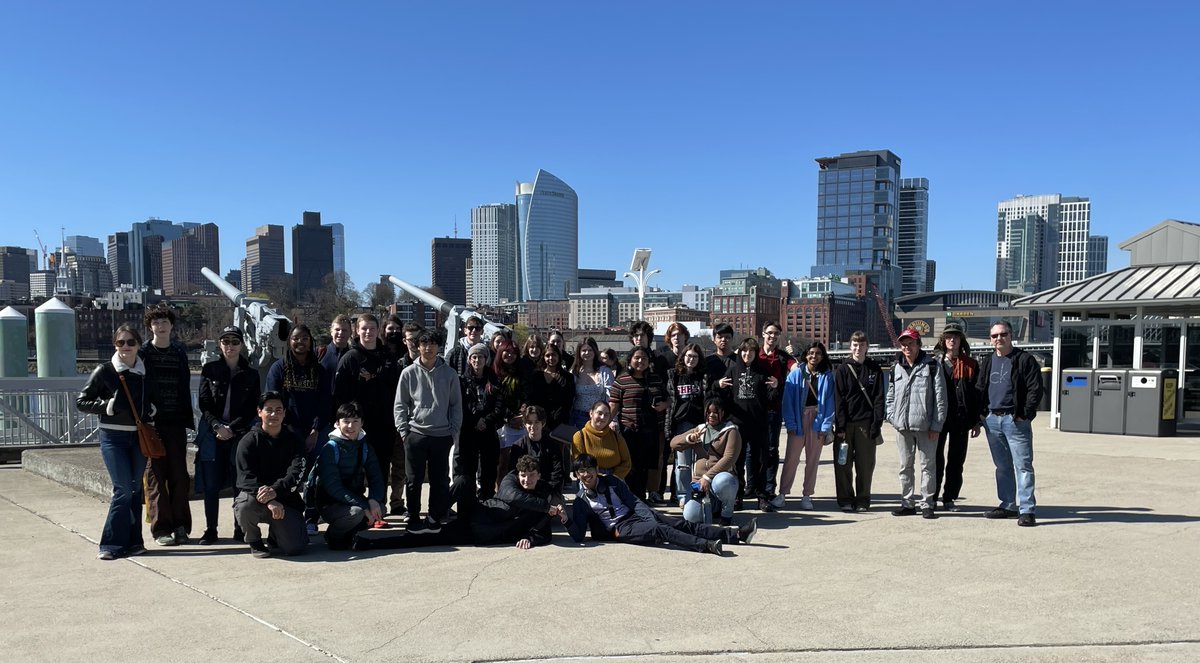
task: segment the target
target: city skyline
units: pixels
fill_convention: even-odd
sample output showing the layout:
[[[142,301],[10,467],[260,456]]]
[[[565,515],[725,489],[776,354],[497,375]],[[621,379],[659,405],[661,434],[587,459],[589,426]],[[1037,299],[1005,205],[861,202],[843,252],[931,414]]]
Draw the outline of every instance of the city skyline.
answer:
[[[384,272],[427,283],[427,239],[451,234],[477,206],[510,200],[511,184],[543,167],[579,192],[579,265],[623,270],[634,247],[651,246],[660,288],[713,284],[717,268],[766,266],[781,277],[802,277],[816,261],[816,157],[865,150],[889,150],[904,158],[904,172],[930,181],[928,258],[937,262],[939,289],[990,288],[995,279],[977,265],[993,259],[996,203],[1019,194],[1060,193],[1090,197],[1092,234],[1109,236],[1109,267],[1121,266],[1124,229],[1150,226],[1166,218],[1197,219],[1200,197],[1186,175],[1198,136],[1189,116],[1199,93],[1178,80],[1195,59],[1187,49],[1190,6],[1142,8],[1135,16],[1067,3],[991,7],[948,5],[928,14],[883,5],[866,14],[815,5],[764,7],[734,16],[719,6],[647,7],[635,25],[605,8],[544,5],[504,8],[480,5],[465,13],[439,7],[369,8],[357,13],[302,3],[288,8],[215,4],[199,9],[156,7],[154,12],[70,3],[10,7],[0,31],[0,53],[23,65],[0,73],[14,103],[0,110],[0,119],[14,128],[0,171],[8,190],[0,203],[6,229],[0,244],[34,247],[33,227],[47,238],[66,233],[101,238],[153,216],[221,226],[222,272],[237,268],[246,237],[263,224],[291,226],[304,209],[345,225],[347,272],[360,289]],[[847,53],[837,32],[852,25],[862,40],[890,43],[903,34],[899,64],[923,64],[921,77],[892,73],[869,48]],[[1015,30],[1031,41],[1056,44],[1050,51],[995,48]],[[164,57],[146,57],[138,35],[166,33]],[[486,36],[518,28],[544,38],[497,45]],[[720,242],[720,261],[695,260],[701,249],[728,232],[742,241]],[[1088,96],[1090,104],[1045,104],[1069,86]],[[468,94],[519,98],[520,104],[463,104]],[[536,86],[511,75],[537,62]],[[219,34],[231,47],[214,52],[203,46]],[[321,49],[293,37],[319,34]],[[1036,8],[1040,21],[1031,24],[1021,15]],[[871,80],[869,94],[851,82]],[[979,239],[964,251],[962,237]]]

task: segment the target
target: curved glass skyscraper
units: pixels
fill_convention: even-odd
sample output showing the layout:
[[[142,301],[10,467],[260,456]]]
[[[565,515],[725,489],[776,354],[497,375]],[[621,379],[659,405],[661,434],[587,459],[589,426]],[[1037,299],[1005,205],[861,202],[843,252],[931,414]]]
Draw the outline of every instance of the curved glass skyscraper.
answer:
[[[539,170],[533,183],[518,183],[516,187],[516,201],[520,230],[519,254],[521,299],[526,301],[547,300],[565,300],[570,292],[577,290],[578,259],[578,200],[575,191],[560,179],[544,170]]]

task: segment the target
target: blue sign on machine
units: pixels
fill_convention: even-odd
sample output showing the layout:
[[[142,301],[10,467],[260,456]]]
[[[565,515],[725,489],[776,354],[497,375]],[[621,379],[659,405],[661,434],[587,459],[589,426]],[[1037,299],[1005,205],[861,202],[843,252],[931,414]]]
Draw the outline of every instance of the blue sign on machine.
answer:
[[[1066,386],[1071,387],[1086,388],[1088,385],[1088,376],[1074,375],[1068,375],[1065,379]]]

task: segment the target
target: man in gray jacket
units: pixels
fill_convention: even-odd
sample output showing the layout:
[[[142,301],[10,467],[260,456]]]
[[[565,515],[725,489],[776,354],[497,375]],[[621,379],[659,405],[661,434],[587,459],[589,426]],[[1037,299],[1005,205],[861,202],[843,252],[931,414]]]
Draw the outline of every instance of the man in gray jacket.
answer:
[[[924,519],[937,518],[934,510],[936,490],[936,446],[947,411],[945,378],[935,359],[921,349],[919,332],[910,328],[899,334],[900,354],[892,372],[886,403],[887,418],[897,431],[897,444],[900,460],[901,507],[891,512],[896,516],[915,515],[914,500],[914,453],[921,466],[921,497],[917,504]]]
[[[458,437],[462,421],[462,408],[459,375],[439,356],[442,340],[441,331],[423,330],[418,337],[418,361],[405,368],[400,376],[394,403],[394,415],[398,435],[402,438],[406,462],[406,498],[409,510],[407,529],[411,532],[439,531],[449,509],[450,453]],[[422,484],[426,479],[427,465],[430,490],[428,518],[423,521],[419,518]]]

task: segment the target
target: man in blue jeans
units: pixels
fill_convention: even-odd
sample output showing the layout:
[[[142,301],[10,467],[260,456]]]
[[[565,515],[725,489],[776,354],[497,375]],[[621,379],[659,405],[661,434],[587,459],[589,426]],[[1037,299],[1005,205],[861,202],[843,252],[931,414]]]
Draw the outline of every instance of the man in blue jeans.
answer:
[[[1012,326],[1001,320],[991,327],[990,338],[995,352],[981,359],[977,385],[985,410],[984,426],[996,471],[997,491],[1000,505],[985,515],[992,519],[1017,518],[1018,526],[1031,527],[1036,525],[1035,476],[1033,462],[1031,422],[1036,416],[1041,394],[1040,366],[1033,356],[1012,345]]]

